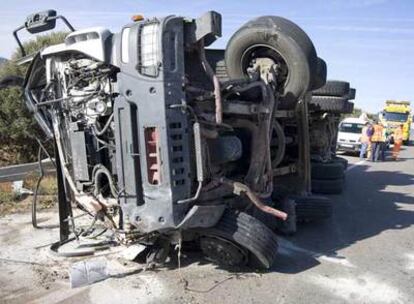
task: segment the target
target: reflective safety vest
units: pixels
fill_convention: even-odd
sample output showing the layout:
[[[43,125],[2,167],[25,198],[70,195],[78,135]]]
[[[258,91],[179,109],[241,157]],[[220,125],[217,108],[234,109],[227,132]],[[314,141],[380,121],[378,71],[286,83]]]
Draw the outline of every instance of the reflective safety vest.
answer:
[[[374,142],[385,142],[384,130],[383,126],[379,125],[374,125],[374,132],[371,138],[371,141]]]
[[[395,142],[400,143],[403,141],[403,132],[401,128],[399,127],[397,127],[394,132],[393,137]]]
[[[368,129],[368,127],[366,126],[364,127],[363,128],[361,134],[361,143],[368,143],[370,142],[370,138],[367,133]]]

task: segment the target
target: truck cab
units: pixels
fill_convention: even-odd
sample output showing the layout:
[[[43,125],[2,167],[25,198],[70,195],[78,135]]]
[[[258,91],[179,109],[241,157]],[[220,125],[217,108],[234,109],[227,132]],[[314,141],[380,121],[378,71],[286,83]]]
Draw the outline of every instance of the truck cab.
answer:
[[[388,100],[382,112],[380,113],[379,118],[382,123],[386,127],[389,134],[393,133],[395,129],[401,125],[403,125],[403,141],[408,143],[410,136],[410,131],[412,120],[410,102],[406,101],[398,101]]]

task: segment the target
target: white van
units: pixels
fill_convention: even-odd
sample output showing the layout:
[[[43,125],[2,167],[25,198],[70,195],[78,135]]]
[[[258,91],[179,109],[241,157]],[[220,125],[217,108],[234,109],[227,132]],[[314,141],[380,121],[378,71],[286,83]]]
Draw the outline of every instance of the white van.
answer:
[[[361,145],[360,139],[361,139],[362,128],[366,125],[367,121],[363,119],[359,118],[345,118],[339,125],[339,129],[337,141],[337,151],[359,152]]]

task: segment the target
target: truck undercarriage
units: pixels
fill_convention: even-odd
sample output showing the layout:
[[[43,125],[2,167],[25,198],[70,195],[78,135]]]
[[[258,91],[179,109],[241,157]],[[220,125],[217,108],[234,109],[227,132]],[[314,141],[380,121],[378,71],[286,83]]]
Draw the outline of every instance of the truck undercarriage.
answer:
[[[311,91],[323,86],[326,80],[326,64],[317,55],[311,40],[298,26],[283,18],[270,16],[259,17],[245,24],[231,38],[225,50],[205,49],[221,35],[221,16],[215,12],[209,12],[196,20],[173,16],[143,20],[127,25],[117,34],[103,28],[74,31],[67,36],[64,43],[43,49],[32,58],[24,86],[25,99],[46,135],[55,142],[55,156],[58,170],[61,240],[65,241],[71,233],[72,203],[77,206],[95,221],[100,221],[113,232],[117,242],[126,245],[140,243],[156,250],[157,262],[163,262],[170,246],[195,241],[210,260],[231,266],[248,264],[264,268],[272,267],[277,251],[277,237],[272,229],[274,224],[295,221],[294,203],[288,196],[309,196],[311,189],[310,141],[308,104],[311,100]],[[34,33],[59,18],[53,10],[30,16],[24,27]]]

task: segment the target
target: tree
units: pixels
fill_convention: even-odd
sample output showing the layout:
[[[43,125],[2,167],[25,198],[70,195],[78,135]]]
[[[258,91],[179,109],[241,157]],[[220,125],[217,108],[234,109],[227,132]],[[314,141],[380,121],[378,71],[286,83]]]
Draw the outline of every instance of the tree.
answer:
[[[342,120],[348,117],[353,117],[358,118],[360,117],[362,113],[366,113],[368,117],[370,120],[374,120],[378,118],[379,117],[375,114],[369,113],[362,111],[362,109],[354,107],[354,109],[352,113],[348,114],[342,114],[341,116],[341,120]]]
[[[23,101],[21,88],[15,87],[0,90],[0,165],[26,162],[36,160],[38,146],[36,141],[30,134],[42,135],[42,134],[31,114],[26,108]],[[37,36],[39,37],[24,44],[27,54],[31,54],[36,52],[47,46],[63,42],[67,34],[63,32],[57,32],[52,34]],[[8,75],[12,75],[24,77],[27,69],[29,65],[18,65],[14,62],[21,57],[20,49],[16,49],[11,60],[4,62],[0,67],[0,79]]]

